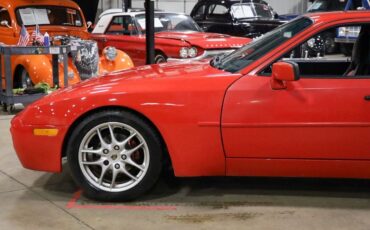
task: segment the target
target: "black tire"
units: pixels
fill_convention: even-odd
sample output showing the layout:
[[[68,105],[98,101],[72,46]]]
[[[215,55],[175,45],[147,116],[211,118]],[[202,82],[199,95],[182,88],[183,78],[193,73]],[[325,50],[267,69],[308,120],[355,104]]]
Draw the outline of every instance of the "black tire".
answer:
[[[24,67],[19,67],[16,72],[16,74],[14,79],[13,88],[32,88],[34,85],[31,79],[29,74]]]
[[[162,161],[164,149],[156,131],[144,120],[130,112],[117,110],[106,110],[98,112],[87,117],[80,123],[76,127],[72,132],[71,136],[67,144],[67,155],[68,163],[72,176],[75,181],[82,189],[85,195],[92,199],[103,201],[130,201],[142,195],[150,190],[155,184],[157,182],[162,169]],[[83,172],[85,166],[81,166],[79,155],[84,153],[79,152],[85,137],[93,128],[108,122],[118,122],[134,128],[139,134],[145,140],[150,160],[148,161],[146,174],[143,173],[142,179],[133,187],[123,191],[107,191],[98,187],[99,185],[92,184],[90,179]],[[107,172],[100,175],[108,174],[110,169],[113,176],[113,169],[116,165],[113,163],[106,167],[113,167],[105,171]],[[128,164],[123,164],[122,170],[129,170],[126,168]],[[121,177],[124,177],[128,175],[121,172]],[[104,166],[100,166],[102,172]],[[100,159],[104,159],[103,158],[100,154]],[[103,129],[101,135],[103,137]],[[130,160],[133,156],[129,156]]]
[[[157,53],[155,57],[155,64],[166,63],[167,61],[167,59],[165,55],[161,53]]]
[[[355,44],[349,44],[345,43],[340,45],[340,49],[341,53],[348,57],[352,56],[352,52],[354,45]]]
[[[324,41],[325,47],[325,53],[328,54],[333,54],[337,52],[338,50],[337,43],[335,41],[335,33],[331,32],[326,32],[320,35]]]

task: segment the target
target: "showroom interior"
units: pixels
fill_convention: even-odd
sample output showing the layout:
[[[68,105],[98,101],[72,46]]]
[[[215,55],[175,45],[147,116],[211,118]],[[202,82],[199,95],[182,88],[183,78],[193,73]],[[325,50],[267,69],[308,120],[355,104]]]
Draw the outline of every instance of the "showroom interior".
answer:
[[[370,0],[38,0],[0,0],[0,229],[279,229],[370,230],[370,51]]]

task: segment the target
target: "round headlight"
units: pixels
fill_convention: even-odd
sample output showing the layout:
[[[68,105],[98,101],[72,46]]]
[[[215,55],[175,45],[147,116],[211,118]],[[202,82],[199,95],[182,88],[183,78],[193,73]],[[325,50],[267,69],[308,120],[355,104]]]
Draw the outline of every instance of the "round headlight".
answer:
[[[116,59],[117,55],[117,51],[115,47],[113,47],[109,46],[111,47],[106,47],[103,52],[105,56],[105,58],[109,61],[114,61]]]
[[[188,58],[189,53],[189,49],[185,47],[183,47],[182,49],[181,47],[179,54],[181,58]]]
[[[195,47],[193,47],[189,49],[188,53],[189,57],[193,58],[197,56],[198,52],[197,48]]]

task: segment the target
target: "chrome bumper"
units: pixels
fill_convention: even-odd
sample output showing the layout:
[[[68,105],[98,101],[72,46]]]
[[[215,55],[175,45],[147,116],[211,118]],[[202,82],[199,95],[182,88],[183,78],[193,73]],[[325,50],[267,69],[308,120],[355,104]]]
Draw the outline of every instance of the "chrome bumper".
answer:
[[[209,58],[212,58],[218,55],[224,54],[226,55],[231,53],[235,51],[235,49],[229,49],[225,50],[207,50],[201,55],[197,57],[193,58],[169,58],[168,57],[167,62],[182,62],[197,61]]]

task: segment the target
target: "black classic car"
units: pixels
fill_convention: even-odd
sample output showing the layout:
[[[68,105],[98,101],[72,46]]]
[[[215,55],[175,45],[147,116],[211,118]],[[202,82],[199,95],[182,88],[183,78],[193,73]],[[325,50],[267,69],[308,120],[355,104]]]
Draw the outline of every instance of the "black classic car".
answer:
[[[194,20],[198,23],[203,30],[210,32],[222,33],[237,36],[241,36],[253,38],[261,35],[275,28],[284,22],[277,19],[277,15],[269,5],[264,0],[200,0],[193,9],[191,15]]]

